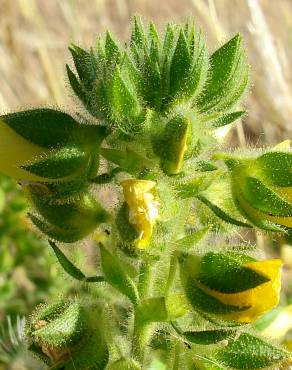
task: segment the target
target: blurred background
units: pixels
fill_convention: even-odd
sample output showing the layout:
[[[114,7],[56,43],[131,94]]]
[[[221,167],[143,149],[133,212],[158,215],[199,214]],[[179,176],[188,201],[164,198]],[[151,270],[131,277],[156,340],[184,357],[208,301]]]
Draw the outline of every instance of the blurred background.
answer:
[[[72,41],[84,47],[93,45],[98,35],[108,29],[123,41],[129,36],[129,21],[134,14],[141,14],[147,20],[152,19],[162,31],[167,21],[178,22],[191,18],[205,31],[209,47],[212,51],[237,32],[242,32],[252,70],[252,85],[246,99],[248,114],[230,134],[231,145],[248,146],[271,145],[292,137],[292,96],[292,0],[8,0],[0,0],[0,114],[25,108],[57,105],[70,111],[74,103],[66,78],[65,63],[71,63],[67,47]],[[46,243],[29,228],[25,215],[27,205],[20,191],[14,183],[0,174],[0,370],[42,369],[21,351],[23,318],[39,303],[62,292],[76,293],[77,286],[61,273]],[[286,241],[268,241],[264,235],[257,235],[257,241],[268,254],[283,257],[285,264],[285,282],[281,307],[258,325],[261,330],[273,330],[279,338],[289,346],[292,322],[292,289],[289,282],[292,266],[291,248]],[[81,264],[83,256],[74,251],[74,258]]]

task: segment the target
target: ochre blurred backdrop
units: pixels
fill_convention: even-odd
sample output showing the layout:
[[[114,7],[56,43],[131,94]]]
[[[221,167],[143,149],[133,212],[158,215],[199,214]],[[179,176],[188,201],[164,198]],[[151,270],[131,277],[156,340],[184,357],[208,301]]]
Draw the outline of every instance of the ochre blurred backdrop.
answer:
[[[238,31],[242,33],[248,50],[249,60],[252,67],[252,86],[246,100],[249,114],[233,135],[243,145],[259,145],[263,143],[273,144],[291,134],[292,100],[292,74],[290,66],[292,59],[292,0],[101,0],[0,0],[0,112],[7,112],[30,106],[60,105],[65,108],[70,108],[72,101],[65,74],[65,63],[71,62],[67,47],[72,41],[86,47],[93,45],[98,34],[108,29],[123,40],[127,38],[129,31],[129,21],[134,14],[139,13],[147,19],[153,19],[162,30],[167,21],[181,21],[191,18],[206,32],[207,40],[211,50]]]

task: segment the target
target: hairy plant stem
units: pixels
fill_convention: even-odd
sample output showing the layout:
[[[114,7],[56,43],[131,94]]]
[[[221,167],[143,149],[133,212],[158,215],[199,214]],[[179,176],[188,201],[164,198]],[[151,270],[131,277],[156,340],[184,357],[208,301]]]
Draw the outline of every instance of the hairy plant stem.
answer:
[[[167,296],[169,295],[174,282],[177,269],[177,254],[174,252],[173,252],[170,258],[169,269],[169,271],[165,289],[165,297],[169,297]]]
[[[132,356],[136,358],[140,363],[142,367],[151,331],[151,324],[147,323],[143,323],[139,322],[137,315],[137,307],[135,307],[134,316],[134,327],[132,341]],[[139,278],[138,287],[139,295],[140,299],[144,299],[149,297],[151,288],[152,272],[152,267],[149,261],[143,261],[140,268],[140,274]]]

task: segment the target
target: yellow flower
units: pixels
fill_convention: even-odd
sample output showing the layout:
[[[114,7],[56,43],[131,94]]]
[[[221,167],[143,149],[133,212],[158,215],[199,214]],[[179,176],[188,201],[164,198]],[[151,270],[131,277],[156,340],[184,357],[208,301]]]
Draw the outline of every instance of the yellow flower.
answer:
[[[15,131],[7,125],[4,121],[0,119],[0,171],[18,180],[22,180],[39,181],[43,178],[27,171],[20,167],[24,165],[32,162],[36,160],[35,159],[48,154],[50,150],[46,148],[41,147],[27,140],[21,136]]]
[[[245,218],[252,223],[260,228],[275,231],[282,231],[284,227],[292,228],[292,174],[290,170],[292,163],[292,151],[290,148],[290,141],[286,140],[278,145],[274,148],[257,157],[239,157],[234,155],[224,154],[214,155],[218,159],[223,158],[229,169],[231,180],[232,193],[233,199],[238,209]]]
[[[217,299],[224,304],[239,307],[249,307],[246,309],[238,312],[230,313],[224,315],[225,318],[244,323],[249,323],[256,320],[265,313],[279,304],[279,296],[281,285],[281,270],[282,262],[278,259],[273,260],[249,262],[245,266],[254,271],[268,278],[268,281],[253,288],[237,293],[222,293],[208,288],[204,286],[203,291],[208,294]]]
[[[281,271],[282,261],[277,259],[262,261],[257,261],[247,255],[229,252],[209,252],[202,257],[193,255],[183,255],[179,257],[181,278],[186,295],[190,303],[195,310],[218,317],[222,320],[233,321],[244,323],[251,323],[270,310],[278,304],[281,285]]]
[[[158,217],[158,207],[159,203],[156,196],[156,184],[154,181],[134,179],[129,179],[122,182],[121,183],[123,190],[125,200],[129,207],[129,221],[135,228],[139,234],[138,238],[134,242],[135,246],[140,249],[145,249],[149,245],[152,235],[154,225]]]

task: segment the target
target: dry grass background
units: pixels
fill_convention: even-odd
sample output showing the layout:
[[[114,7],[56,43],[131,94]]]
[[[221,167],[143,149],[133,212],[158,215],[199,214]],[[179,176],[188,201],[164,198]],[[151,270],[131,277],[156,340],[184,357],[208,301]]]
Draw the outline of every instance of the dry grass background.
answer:
[[[211,50],[238,31],[243,33],[252,67],[252,87],[247,97],[248,114],[242,127],[240,125],[235,134],[241,144],[250,143],[260,144],[265,143],[272,144],[291,135],[292,101],[292,72],[290,66],[292,59],[292,0],[286,0],[67,0],[0,0],[0,112],[6,112],[28,107],[53,105],[57,104],[70,109],[72,102],[65,75],[65,63],[69,61],[68,44],[73,41],[85,46],[92,45],[100,32],[110,29],[119,37],[125,40],[129,32],[129,21],[133,14],[140,13],[147,19],[153,19],[162,28],[167,21],[181,21],[191,17],[206,31],[208,44]]]

